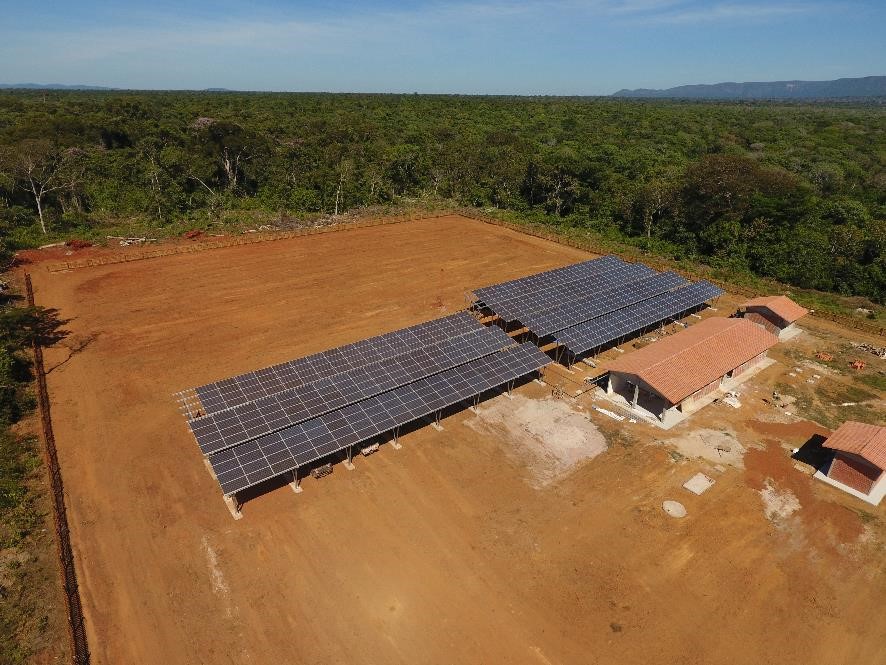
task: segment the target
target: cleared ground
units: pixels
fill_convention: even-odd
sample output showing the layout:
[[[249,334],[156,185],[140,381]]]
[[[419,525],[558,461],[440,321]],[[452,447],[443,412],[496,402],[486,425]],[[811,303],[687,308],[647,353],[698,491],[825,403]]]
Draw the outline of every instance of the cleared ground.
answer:
[[[174,391],[435,317],[459,308],[468,289],[587,258],[583,253],[464,219],[452,217],[54,274],[32,267],[38,302],[73,318],[68,348],[46,354],[54,419],[94,661],[101,664],[290,663],[775,663],[884,663],[884,508],[866,510],[795,469],[784,448],[799,445],[818,429],[748,399],[740,411],[717,404],[667,434],[642,424],[618,423],[594,412],[591,419],[610,445],[602,454],[596,434],[582,454],[573,415],[540,404],[530,413],[570,423],[568,449],[559,452],[548,425],[515,430],[506,417],[509,403],[527,413],[526,400],[551,400],[551,390],[530,382],[512,403],[501,397],[446,419],[441,433],[427,426],[406,436],[399,452],[387,446],[349,472],[338,464],[332,477],[304,482],[301,496],[284,486],[246,502],[243,520],[233,522],[170,395]],[[727,430],[747,448],[739,463],[720,467],[677,453],[680,437],[696,429]],[[690,495],[680,485],[700,469],[717,481],[703,496]],[[788,369],[780,363],[750,382],[764,395]],[[689,515],[677,521],[660,510],[664,499],[681,500]],[[582,417],[590,412],[590,397],[566,403]],[[533,437],[545,439],[543,452],[526,451]]]

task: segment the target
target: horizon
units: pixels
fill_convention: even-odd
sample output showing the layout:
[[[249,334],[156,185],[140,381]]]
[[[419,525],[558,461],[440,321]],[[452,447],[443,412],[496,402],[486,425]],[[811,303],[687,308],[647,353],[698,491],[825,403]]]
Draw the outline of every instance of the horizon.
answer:
[[[0,90],[28,90],[116,92],[216,92],[272,94],[387,95],[408,95],[490,97],[573,97],[601,98],[612,97],[617,93],[627,90],[649,90],[656,91],[664,89],[621,88],[610,93],[594,94],[519,93],[445,92],[358,90],[341,91],[297,89],[241,89],[210,86],[199,88],[142,88],[107,86],[100,83],[70,83],[22,81],[14,83],[0,81]],[[679,84],[667,89],[726,85],[749,85],[778,83],[821,83],[839,80],[855,80],[873,78],[886,78],[884,74],[871,74],[855,77],[841,77],[837,79],[785,79],[777,81],[737,81],[697,82]],[[779,101],[790,101],[786,98]]]
[[[180,91],[221,88],[239,92],[299,92],[545,96],[607,96],[623,89],[663,89],[683,85],[710,85],[727,82],[816,81],[873,76],[869,71],[886,71],[886,49],[882,49],[879,28],[886,20],[886,8],[874,2],[832,2],[825,0],[758,2],[701,2],[697,0],[488,0],[484,2],[337,3],[264,1],[245,9],[232,2],[138,3],[122,7],[103,0],[90,0],[74,8],[17,7],[0,31],[0,80],[15,84],[99,86],[129,90]]]

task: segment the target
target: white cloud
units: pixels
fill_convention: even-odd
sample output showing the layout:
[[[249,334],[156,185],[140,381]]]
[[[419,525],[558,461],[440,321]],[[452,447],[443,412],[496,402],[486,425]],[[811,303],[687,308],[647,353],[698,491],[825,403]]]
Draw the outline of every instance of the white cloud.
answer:
[[[258,7],[213,18],[178,18],[158,10],[154,15],[115,16],[114,23],[42,24],[36,29],[0,30],[0,80],[62,79],[79,82],[164,81],[193,81],[235,78],[244,79],[312,73],[322,66],[330,81],[344,70],[364,69],[373,76],[368,61],[383,69],[424,58],[425,67],[432,57],[455,60],[472,51],[487,57],[494,43],[497,57],[519,59],[529,52],[512,50],[515,43],[542,49],[533,56],[542,61],[560,46],[574,46],[560,37],[579,28],[588,36],[589,51],[593,49],[595,35],[609,37],[618,29],[635,30],[638,25],[679,25],[772,21],[836,6],[823,3],[846,0],[711,0],[462,0],[458,2],[435,2],[417,7],[382,12],[365,9],[307,14],[296,9],[272,15]],[[495,57],[478,65],[495,68]],[[454,68],[463,79],[471,73]]]
[[[756,21],[803,14],[809,14],[822,8],[806,4],[789,4],[767,3],[765,4],[714,4],[702,7],[681,7],[649,17],[650,21],[675,24],[690,24],[714,22],[739,21]]]

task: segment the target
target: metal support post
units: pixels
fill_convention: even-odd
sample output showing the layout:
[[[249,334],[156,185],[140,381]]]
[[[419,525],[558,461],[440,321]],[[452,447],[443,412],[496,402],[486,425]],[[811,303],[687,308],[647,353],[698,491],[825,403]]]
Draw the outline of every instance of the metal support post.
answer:
[[[346,460],[344,464],[346,469],[352,471],[356,468],[352,461],[353,459],[353,446],[349,446],[347,449],[347,455]]]
[[[236,493],[230,495],[224,495],[224,501],[230,512],[232,517],[236,520],[242,519],[241,505],[237,497]]]
[[[399,433],[399,426],[393,430],[393,439],[391,442],[392,449],[399,450],[403,447],[398,443]]]
[[[298,471],[298,468],[297,468],[291,472],[291,476],[292,480],[289,484],[292,489],[294,493],[300,493],[303,491],[300,485],[300,479]]]

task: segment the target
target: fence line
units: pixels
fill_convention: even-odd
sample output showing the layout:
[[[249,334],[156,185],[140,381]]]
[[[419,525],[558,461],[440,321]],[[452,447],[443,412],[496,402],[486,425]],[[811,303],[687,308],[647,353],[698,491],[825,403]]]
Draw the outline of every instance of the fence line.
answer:
[[[47,264],[47,269],[50,273],[82,268],[100,266],[174,255],[188,254],[213,249],[253,244],[263,242],[358,229],[435,218],[449,213],[438,211],[434,212],[385,217],[332,224],[321,226],[314,226],[284,231],[253,233],[186,244],[164,246],[125,252],[109,256],[79,259]]]
[[[88,665],[90,657],[76,572],[65,505],[62,477],[58,460],[50,412],[50,407],[41,345],[35,338],[32,342],[37,386],[37,394],[44,442],[43,453],[51,488],[54,521],[61,577],[63,582],[68,620],[72,659],[73,665]],[[27,300],[30,307],[35,306],[34,294],[30,274],[25,273]]]
[[[458,210],[460,215],[485,223],[585,251],[598,254],[611,254],[613,250],[589,240],[582,240],[566,237],[528,225],[518,224],[497,219],[469,210]],[[652,257],[643,257],[643,263],[658,270],[669,270],[692,280],[704,279],[727,291],[749,298],[771,295],[751,288],[726,282],[673,266],[662,260]],[[886,337],[886,328],[856,318],[824,311],[814,311],[810,313],[814,317],[834,322],[846,327],[872,334]]]
[[[599,254],[611,254],[611,249],[587,239],[571,238],[527,224],[518,224],[493,218],[470,209],[460,209],[453,211],[438,211],[389,217],[266,233],[258,233],[184,245],[175,245],[115,255],[48,264],[47,269],[52,272],[119,263],[171,255],[194,253],[208,249],[237,246],[284,239],[436,218],[454,213],[478,221],[581,250]],[[719,280],[674,266],[654,257],[643,257],[643,263],[658,270],[670,270],[692,280],[704,279],[730,292],[750,298],[771,295],[751,288]],[[813,311],[812,316],[875,335],[886,336],[886,328],[851,317],[824,311]]]

